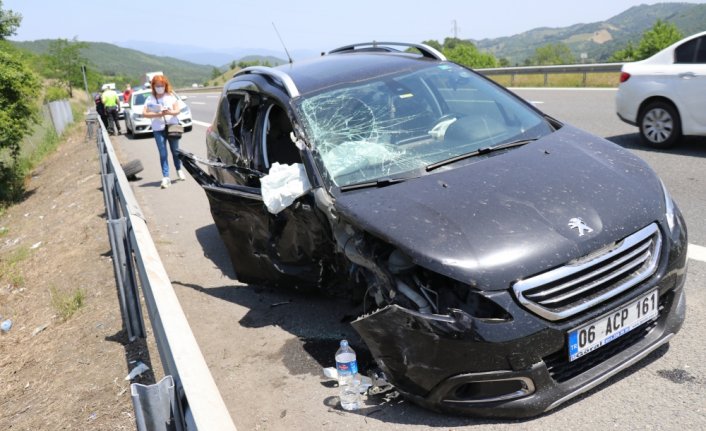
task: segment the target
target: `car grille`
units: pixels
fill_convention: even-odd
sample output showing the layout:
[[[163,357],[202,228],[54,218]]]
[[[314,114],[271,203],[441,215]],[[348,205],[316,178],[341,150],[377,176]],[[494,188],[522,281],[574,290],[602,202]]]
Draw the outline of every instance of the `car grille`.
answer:
[[[657,268],[661,246],[661,235],[657,225],[653,223],[617,243],[608,249],[604,249],[569,264],[515,283],[512,288],[521,304],[534,313],[551,321],[566,319],[613,298],[650,277]]]
[[[544,358],[543,359],[550,375],[554,381],[561,383],[571,379],[594,367],[643,340],[658,324],[659,316],[657,319],[645,323],[620,337],[576,360],[571,362],[568,359],[568,353],[566,348]],[[659,307],[660,317],[667,301],[663,295],[660,299]]]

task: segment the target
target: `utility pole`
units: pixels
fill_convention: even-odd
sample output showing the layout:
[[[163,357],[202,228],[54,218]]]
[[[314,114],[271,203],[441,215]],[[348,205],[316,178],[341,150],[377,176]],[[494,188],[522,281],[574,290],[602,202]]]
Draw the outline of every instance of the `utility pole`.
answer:
[[[458,39],[458,30],[457,21],[455,20],[452,21],[453,25],[453,35],[454,39]]]

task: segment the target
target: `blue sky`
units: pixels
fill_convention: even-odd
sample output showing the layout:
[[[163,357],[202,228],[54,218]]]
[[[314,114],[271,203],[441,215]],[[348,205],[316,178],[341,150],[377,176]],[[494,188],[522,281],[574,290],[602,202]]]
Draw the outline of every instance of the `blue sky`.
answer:
[[[305,49],[324,51],[346,44],[374,40],[421,42],[428,39],[442,40],[454,34],[454,20],[459,38],[481,39],[508,36],[538,27],[558,27],[605,20],[635,5],[659,2],[632,0],[584,0],[579,2],[562,0],[511,1],[507,0],[434,0],[426,2],[370,0],[357,0],[343,3],[333,0],[172,0],[160,1],[128,0],[116,1],[94,0],[2,0],[2,8],[22,14],[22,25],[12,40],[27,40],[64,38],[84,41],[117,43],[132,41],[142,41],[193,46],[211,50],[231,48],[259,48],[267,50],[281,50],[281,45],[272,26],[274,21],[289,50]]]

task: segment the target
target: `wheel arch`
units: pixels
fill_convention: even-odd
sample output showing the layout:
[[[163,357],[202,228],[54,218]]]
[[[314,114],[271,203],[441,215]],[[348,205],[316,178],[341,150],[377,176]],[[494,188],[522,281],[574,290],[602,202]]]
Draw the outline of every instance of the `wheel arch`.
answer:
[[[654,102],[662,102],[670,104],[675,110],[678,116],[678,120],[681,126],[682,118],[682,114],[680,110],[678,105],[671,99],[665,96],[656,95],[647,98],[641,102],[637,114],[636,122],[638,123],[638,127],[644,113],[645,108]]]

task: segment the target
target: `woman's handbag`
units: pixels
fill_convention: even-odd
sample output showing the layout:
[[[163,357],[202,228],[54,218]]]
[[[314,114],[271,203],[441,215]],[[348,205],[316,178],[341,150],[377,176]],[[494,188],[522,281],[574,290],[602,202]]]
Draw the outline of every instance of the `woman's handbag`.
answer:
[[[166,126],[167,136],[173,138],[179,138],[181,137],[184,130],[183,126],[180,124],[167,124]]]

